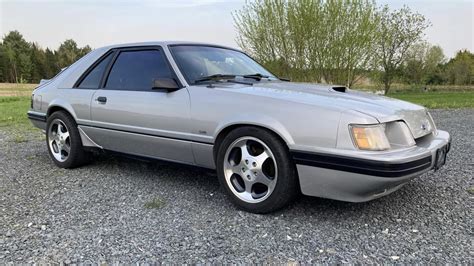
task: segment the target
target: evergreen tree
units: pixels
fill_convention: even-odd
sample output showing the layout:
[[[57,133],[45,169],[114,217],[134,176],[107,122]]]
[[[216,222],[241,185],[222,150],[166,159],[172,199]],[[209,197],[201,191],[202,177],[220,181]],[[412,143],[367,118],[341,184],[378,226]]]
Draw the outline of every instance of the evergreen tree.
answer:
[[[42,79],[48,79],[54,77],[63,67],[67,67],[92,50],[90,46],[79,48],[74,40],[66,40],[60,46],[56,52],[48,48],[45,50],[36,43],[28,43],[18,31],[12,31],[5,35],[0,43],[0,82],[8,82],[15,83],[22,82],[37,83]]]
[[[31,61],[33,65],[33,67],[30,80],[34,83],[37,83],[42,79],[47,77],[47,67],[46,56],[44,50],[39,47],[36,43],[33,43],[32,45],[30,57],[31,57]]]

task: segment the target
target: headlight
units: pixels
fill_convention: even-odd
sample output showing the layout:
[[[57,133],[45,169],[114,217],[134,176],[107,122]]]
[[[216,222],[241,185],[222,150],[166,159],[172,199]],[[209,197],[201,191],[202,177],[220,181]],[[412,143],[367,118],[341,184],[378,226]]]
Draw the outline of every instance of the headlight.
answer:
[[[379,124],[377,125],[351,125],[350,127],[355,145],[360,149],[365,150],[387,150],[391,147],[386,135],[385,134],[385,124]]]

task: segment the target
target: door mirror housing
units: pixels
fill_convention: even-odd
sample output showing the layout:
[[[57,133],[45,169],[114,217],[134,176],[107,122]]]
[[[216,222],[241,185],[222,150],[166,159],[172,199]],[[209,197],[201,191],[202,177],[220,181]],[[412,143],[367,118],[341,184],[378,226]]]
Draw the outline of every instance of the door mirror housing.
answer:
[[[168,78],[158,78],[153,81],[153,85],[152,89],[155,90],[165,90],[168,92],[172,92],[177,90],[181,88],[180,87],[176,81],[174,80],[176,79]]]

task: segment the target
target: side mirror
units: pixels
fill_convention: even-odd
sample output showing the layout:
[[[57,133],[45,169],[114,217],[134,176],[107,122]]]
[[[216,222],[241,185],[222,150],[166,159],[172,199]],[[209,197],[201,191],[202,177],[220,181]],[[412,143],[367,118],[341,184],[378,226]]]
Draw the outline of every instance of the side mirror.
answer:
[[[155,90],[161,90],[159,89],[165,90],[168,92],[172,92],[177,90],[181,88],[179,86],[177,83],[174,79],[170,78],[158,78],[153,81],[153,85],[152,89]]]

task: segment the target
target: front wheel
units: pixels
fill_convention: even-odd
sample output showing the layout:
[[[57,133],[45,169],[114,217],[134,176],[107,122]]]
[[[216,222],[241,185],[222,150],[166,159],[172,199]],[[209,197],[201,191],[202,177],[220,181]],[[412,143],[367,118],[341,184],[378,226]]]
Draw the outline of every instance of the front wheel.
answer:
[[[229,133],[222,142],[219,148],[217,156],[217,169],[220,183],[225,189],[232,202],[240,208],[253,213],[266,213],[274,211],[287,205],[293,200],[297,193],[297,177],[295,168],[285,144],[273,133],[264,129],[256,127],[242,127],[234,130]]]
[[[49,116],[47,122],[46,142],[48,147],[48,151],[51,158],[56,165],[61,168],[72,168],[77,167],[85,163],[86,159],[86,155],[83,149],[82,142],[75,122],[71,116],[62,111],[58,111]]]

